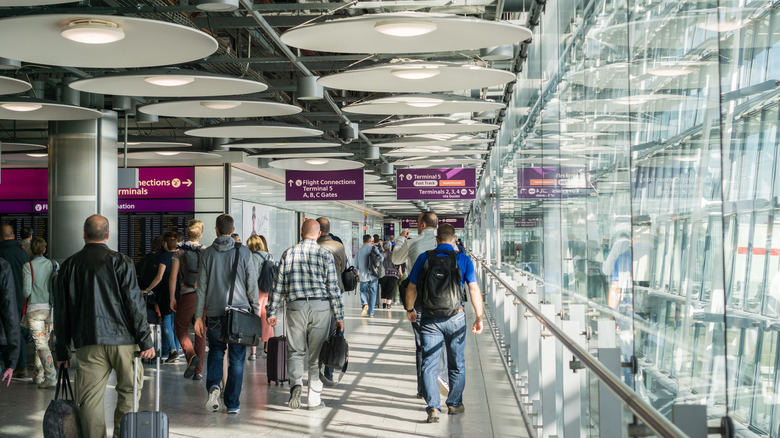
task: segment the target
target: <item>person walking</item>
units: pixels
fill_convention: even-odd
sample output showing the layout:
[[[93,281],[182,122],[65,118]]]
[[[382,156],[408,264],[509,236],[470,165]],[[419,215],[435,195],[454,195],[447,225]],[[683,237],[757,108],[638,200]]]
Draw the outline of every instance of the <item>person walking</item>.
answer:
[[[267,261],[273,262],[272,257],[268,250],[267,241],[264,236],[255,234],[249,237],[247,241],[247,247],[252,253],[252,259],[258,279],[262,273],[263,264]],[[263,343],[264,353],[267,353],[267,343],[270,338],[274,336],[274,328],[267,324],[266,307],[268,303],[270,290],[264,291],[258,288],[259,304],[259,309],[261,321],[261,339]],[[256,347],[252,345],[249,360],[251,361],[256,359]]]
[[[201,380],[203,367],[205,360],[206,339],[196,333],[194,343],[190,340],[189,329],[195,314],[197,280],[203,248],[199,241],[203,233],[203,222],[193,219],[188,222],[188,241],[181,245],[172,258],[169,286],[171,300],[170,306],[174,313],[174,330],[184,352],[187,363],[183,376],[195,380]],[[176,291],[177,283],[179,288],[178,298],[176,298]]]
[[[464,253],[455,251],[455,230],[451,225],[445,224],[438,227],[436,240],[438,244],[435,250],[420,254],[409,274],[410,283],[407,290],[406,305],[408,318],[412,323],[417,322],[421,325],[423,356],[422,361],[423,381],[426,389],[425,398],[427,405],[427,423],[438,422],[441,406],[440,392],[436,390],[438,386],[439,357],[446,347],[448,369],[449,393],[446,402],[449,416],[464,413],[463,394],[466,379],[465,358],[466,317],[463,307],[467,298],[465,290],[467,284],[468,294],[476,315],[472,330],[473,334],[480,334],[483,329],[483,303],[472,260]],[[448,272],[449,277],[429,275],[435,265]],[[418,321],[417,302],[422,310],[422,318]],[[437,274],[443,270],[436,270]]]
[[[438,218],[434,212],[422,212],[418,218],[418,237],[414,239],[409,238],[410,233],[408,229],[402,229],[392,253],[392,262],[397,265],[406,263],[407,267],[412,267],[421,254],[436,248],[436,230],[438,226]],[[420,321],[420,307],[416,304],[417,318],[412,324],[415,339],[417,382],[417,398],[425,398],[425,387],[422,376],[422,343]],[[442,380],[441,393],[448,390]],[[446,367],[442,366],[440,372],[443,374]],[[401,295],[401,301],[405,302],[406,297]]]
[[[346,268],[346,253],[344,245],[334,239],[330,233],[330,222],[326,217],[321,217],[316,219],[320,226],[321,235],[317,240],[317,244],[331,252],[333,256],[335,265],[340,294],[343,294],[344,290],[342,275]],[[323,383],[328,386],[335,386],[332,375],[333,371],[331,367],[325,366],[320,378]],[[330,326],[328,332],[328,337],[333,336],[336,331],[336,322],[335,315],[332,315]]]
[[[17,316],[16,321],[19,322],[22,315],[24,302],[23,289],[23,266],[29,261],[29,257],[21,245],[15,238],[14,228],[7,224],[0,227],[0,257],[6,260],[10,266],[13,278],[13,284],[16,294],[15,299],[17,307]],[[27,376],[27,363],[26,344],[29,332],[17,324],[15,329],[20,332],[19,336],[22,342],[18,352],[19,355],[14,373],[15,379]]]
[[[356,256],[356,264],[358,271],[361,303],[362,307],[361,316],[366,317],[373,318],[377,296],[378,282],[378,278],[372,273],[370,255],[371,251],[378,251],[373,245],[373,237],[366,233],[363,237],[363,245],[359,250]]]
[[[24,249],[28,256],[28,260],[32,260],[33,256],[31,248],[31,245],[33,237],[33,232],[31,228],[27,226],[23,226],[20,231],[20,246]]]
[[[19,324],[16,301],[16,294],[13,282],[13,277],[9,263],[0,257],[0,369],[0,383],[6,382],[6,387],[10,385],[19,355],[18,351],[21,347],[21,341],[20,332],[17,328]]]
[[[30,248],[33,259],[23,266],[23,290],[24,296],[27,301],[27,313],[23,319],[26,323],[26,327],[30,329],[34,342],[36,354],[35,361],[35,373],[32,381],[37,384],[39,388],[44,389],[56,386],[56,371],[49,344],[50,335],[53,321],[50,317],[52,309],[50,304],[53,290],[52,279],[52,273],[58,269],[57,263],[44,257],[47,244],[43,238],[36,237],[31,240]]]
[[[233,291],[232,307],[258,313],[258,298],[257,273],[252,261],[252,254],[248,248],[235,241],[231,235],[235,231],[234,220],[230,215],[223,214],[217,217],[215,230],[218,237],[214,241],[202,254],[196,290],[197,301],[195,307],[195,332],[202,337],[207,337],[209,349],[207,364],[206,386],[208,393],[206,408],[212,412],[217,412],[221,406],[219,401],[223,374],[223,360],[227,349],[228,355],[228,374],[224,387],[224,400],[228,414],[238,414],[240,410],[240,403],[246,347],[239,344],[227,344],[221,340],[221,318],[225,313],[231,291]],[[233,267],[237,260],[237,269],[234,274]],[[203,319],[204,313],[206,317],[205,324]]]
[[[157,274],[150,284],[142,291],[143,295],[153,291],[160,317],[162,340],[160,348],[161,350],[160,354],[169,354],[164,362],[169,363],[175,362],[179,356],[178,352],[179,346],[173,328],[173,321],[174,317],[171,305],[171,297],[170,282],[173,256],[176,252],[178,247],[178,233],[170,231],[163,234],[163,244],[160,255]]]
[[[396,284],[401,274],[400,270],[400,266],[396,265],[392,262],[392,244],[390,240],[383,242],[382,250],[383,262],[385,272],[385,276],[379,279],[379,284],[381,287],[381,293],[382,309],[390,309],[392,304],[393,296]]]
[[[109,221],[101,215],[91,215],[85,222],[83,232],[85,247],[63,263],[58,276],[58,286],[54,301],[54,321],[56,341],[57,366],[70,366],[70,343],[74,344],[79,366],[75,381],[76,404],[80,405],[82,429],[87,438],[104,438],[106,433],[104,398],[109,377],[114,370],[116,377],[117,404],[114,413],[114,437],[119,438],[121,418],[127,413],[133,411],[133,381],[137,383],[139,399],[143,383],[143,369],[139,366],[137,374],[133,372],[133,354],[140,349],[140,358],[151,359],[155,354],[151,333],[146,316],[144,301],[136,279],[135,270],[130,258],[108,248]]]
[[[286,301],[288,326],[288,375],[291,385],[289,404],[290,409],[300,409],[304,369],[304,358],[308,349],[308,409],[312,410],[321,408],[325,406],[321,399],[322,385],[319,375],[318,358],[323,344],[327,337],[331,313],[335,316],[337,329],[344,331],[344,315],[342,298],[339,292],[338,280],[333,256],[328,250],[318,245],[317,240],[321,235],[319,222],[309,218],[301,227],[301,242],[283,252],[267,311],[268,322],[272,327],[277,324],[277,313],[283,299]]]

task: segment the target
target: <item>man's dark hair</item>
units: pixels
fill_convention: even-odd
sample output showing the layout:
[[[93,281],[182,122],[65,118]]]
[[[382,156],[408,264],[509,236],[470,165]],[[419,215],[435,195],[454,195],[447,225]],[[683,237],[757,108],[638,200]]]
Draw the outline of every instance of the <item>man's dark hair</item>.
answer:
[[[323,236],[324,235],[328,235],[330,232],[330,223],[328,219],[324,217],[320,217],[316,219],[320,226],[320,230]]]
[[[432,212],[423,212],[420,217],[420,221],[428,228],[436,229],[438,225],[438,218],[436,214]]]
[[[439,226],[437,230],[437,237],[440,242],[450,241],[454,239],[455,235],[455,230],[453,226],[449,224],[444,224]]]
[[[373,237],[375,243],[377,243],[381,241],[380,236],[378,234],[374,234]]]
[[[226,214],[221,214],[223,215],[218,216],[216,220],[216,227],[220,235],[229,235],[233,232],[234,228],[234,219],[230,215]]]
[[[31,238],[31,237],[33,233],[32,229],[29,227],[25,226],[21,228],[20,233],[21,240],[25,240]]]
[[[367,234],[366,233],[363,237],[363,243],[365,244],[371,241],[372,237],[371,235]]]
[[[102,241],[107,239],[109,234],[109,223],[107,219],[100,215],[93,215],[88,217],[84,224],[84,236],[86,240],[97,242]]]

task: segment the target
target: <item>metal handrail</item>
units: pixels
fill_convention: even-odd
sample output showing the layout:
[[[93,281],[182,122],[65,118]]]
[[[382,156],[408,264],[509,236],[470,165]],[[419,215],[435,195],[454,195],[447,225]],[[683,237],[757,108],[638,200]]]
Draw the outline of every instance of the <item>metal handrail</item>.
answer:
[[[484,262],[480,261],[482,267],[505,288],[512,293],[517,300],[556,337],[558,341],[583,363],[588,370],[596,375],[600,382],[622,401],[622,403],[626,406],[653,431],[663,437],[677,437],[684,438],[688,436],[648,403],[642,399],[624,383],[616,378],[613,373],[567,335],[552,321],[544,315],[525,298],[519,295],[515,289],[504,280]]]

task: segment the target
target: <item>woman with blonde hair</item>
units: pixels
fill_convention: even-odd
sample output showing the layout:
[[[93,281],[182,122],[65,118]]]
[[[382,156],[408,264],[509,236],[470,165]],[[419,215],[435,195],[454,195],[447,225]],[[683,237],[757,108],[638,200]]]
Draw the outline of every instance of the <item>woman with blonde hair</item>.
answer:
[[[22,324],[30,329],[34,342],[36,352],[34,382],[42,389],[55,387],[57,375],[49,345],[49,340],[52,329],[50,298],[53,290],[51,282],[52,276],[52,271],[58,269],[57,263],[44,257],[47,244],[44,239],[35,236],[30,243],[32,259],[23,266],[23,290],[27,305]]]
[[[261,235],[251,235],[247,241],[247,246],[252,253],[252,260],[259,279],[262,272],[262,267],[265,261],[273,262],[273,258],[268,251],[267,239]],[[262,331],[262,340],[264,344],[264,352],[267,353],[267,343],[270,338],[274,336],[274,329],[266,322],[266,304],[267,306],[270,291],[264,291],[259,289],[259,303]],[[256,360],[256,347],[252,347],[248,360]]]

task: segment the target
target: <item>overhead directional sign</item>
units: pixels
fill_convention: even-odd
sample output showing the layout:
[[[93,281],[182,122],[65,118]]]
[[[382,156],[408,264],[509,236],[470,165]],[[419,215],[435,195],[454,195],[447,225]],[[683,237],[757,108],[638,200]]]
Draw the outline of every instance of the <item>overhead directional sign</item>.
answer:
[[[454,228],[459,229],[465,228],[465,218],[461,217],[438,217],[438,225],[449,224],[453,226]],[[401,218],[401,228],[416,229],[418,225],[418,220],[417,216],[412,218]]]
[[[168,167],[166,168],[139,168],[139,183],[138,188],[119,189],[119,199],[175,199],[194,198],[195,190],[194,183],[194,167]]]
[[[522,199],[556,199],[587,196],[592,192],[589,181],[589,177],[586,167],[527,167],[517,169],[517,198]]]
[[[364,169],[353,169],[351,170],[325,171],[308,171],[290,170],[286,171],[285,185],[286,201],[329,201],[364,200]]]
[[[442,168],[440,169],[397,169],[397,200],[443,200],[476,199],[476,168]]]

